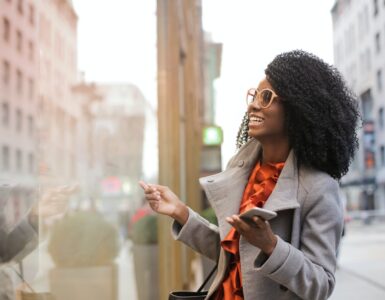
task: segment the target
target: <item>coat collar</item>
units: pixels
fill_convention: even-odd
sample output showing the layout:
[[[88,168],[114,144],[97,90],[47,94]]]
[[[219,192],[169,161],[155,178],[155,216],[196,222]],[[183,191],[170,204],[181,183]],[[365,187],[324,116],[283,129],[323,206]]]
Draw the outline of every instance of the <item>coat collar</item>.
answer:
[[[225,218],[234,214],[238,214],[244,190],[247,184],[250,174],[256,163],[258,158],[261,154],[261,145],[256,139],[251,139],[246,143],[230,161],[226,169],[222,172],[209,176],[200,178],[199,180],[202,187],[206,193],[207,197],[217,216],[219,225],[221,240],[223,240],[232,226],[226,222]],[[274,211],[297,208],[299,205],[297,197],[298,189],[298,170],[295,156],[293,150],[291,150],[272,193],[265,204],[264,208]]]

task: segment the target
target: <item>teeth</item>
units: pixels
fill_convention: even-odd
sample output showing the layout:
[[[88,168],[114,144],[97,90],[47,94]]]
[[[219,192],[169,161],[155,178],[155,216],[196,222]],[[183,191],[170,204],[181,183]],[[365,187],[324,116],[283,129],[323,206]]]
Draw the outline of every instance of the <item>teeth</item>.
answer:
[[[262,118],[256,117],[252,116],[254,117],[250,117],[250,121],[262,122],[264,120]]]

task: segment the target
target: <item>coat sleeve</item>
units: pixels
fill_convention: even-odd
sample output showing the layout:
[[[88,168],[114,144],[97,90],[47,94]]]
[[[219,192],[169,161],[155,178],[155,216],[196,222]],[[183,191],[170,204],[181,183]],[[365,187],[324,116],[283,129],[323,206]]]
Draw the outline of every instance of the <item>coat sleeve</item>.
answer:
[[[196,251],[207,257],[212,260],[217,261],[219,256],[220,248],[220,239],[219,230],[217,226],[211,223],[189,207],[188,206],[189,213],[188,220],[183,226],[174,220],[172,224],[171,232],[174,239],[182,242]]]
[[[343,227],[343,209],[340,201],[338,182],[329,180],[324,185],[320,184],[318,189],[309,192],[307,201],[311,204],[304,216],[302,224],[301,243],[299,249],[286,242],[277,236],[278,240],[276,247],[271,255],[268,257],[264,254],[260,254],[254,262],[256,270],[284,286],[303,299],[320,300],[326,299],[331,295],[335,285],[335,279],[334,275],[337,261],[336,256],[336,251],[340,241]]]
[[[20,259],[34,249],[38,242],[38,236],[37,229],[35,228],[29,223],[28,218],[25,218],[9,232],[5,231],[5,228],[0,228],[0,260],[3,262],[7,262],[12,260],[16,260]]]

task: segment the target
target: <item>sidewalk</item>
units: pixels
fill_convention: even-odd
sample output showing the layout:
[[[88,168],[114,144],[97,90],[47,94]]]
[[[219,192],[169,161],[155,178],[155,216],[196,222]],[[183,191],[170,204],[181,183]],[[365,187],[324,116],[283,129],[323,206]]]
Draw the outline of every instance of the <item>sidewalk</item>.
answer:
[[[336,287],[330,299],[335,300],[341,300],[345,299],[354,300],[372,300],[385,299],[385,223],[375,222],[370,225],[365,225],[359,221],[354,221],[347,226],[347,233],[343,240],[340,254],[339,265],[336,275]]]

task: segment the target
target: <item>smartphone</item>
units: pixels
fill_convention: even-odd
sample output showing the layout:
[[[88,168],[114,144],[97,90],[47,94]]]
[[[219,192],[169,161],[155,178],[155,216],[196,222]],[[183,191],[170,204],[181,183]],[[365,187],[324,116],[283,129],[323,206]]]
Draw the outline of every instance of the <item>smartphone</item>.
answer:
[[[277,216],[277,213],[273,211],[272,211],[257,207],[255,207],[239,215],[239,217],[243,219],[252,221],[253,216],[257,216],[262,218],[265,220],[270,220]]]

